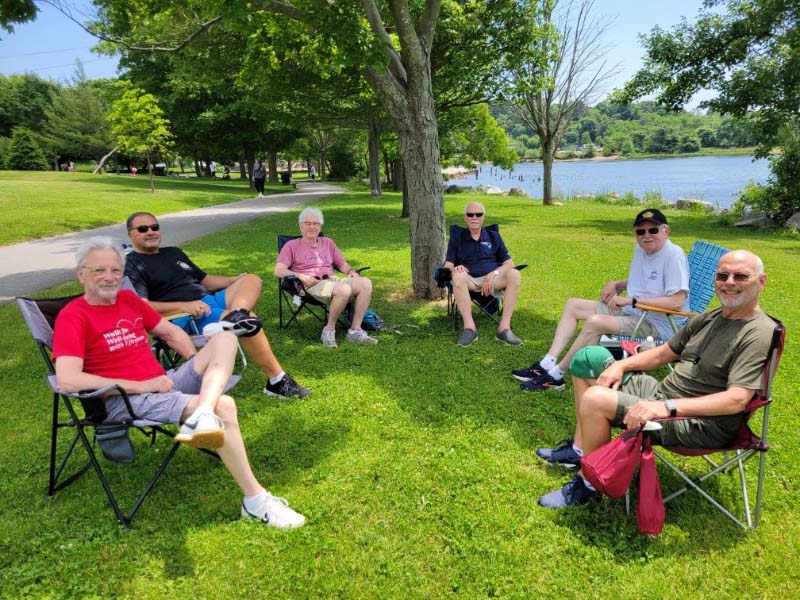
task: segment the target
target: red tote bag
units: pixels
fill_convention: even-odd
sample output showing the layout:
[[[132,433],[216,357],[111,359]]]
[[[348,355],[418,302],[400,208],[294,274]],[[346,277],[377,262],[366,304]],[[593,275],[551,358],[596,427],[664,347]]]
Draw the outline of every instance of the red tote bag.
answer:
[[[652,536],[657,536],[662,532],[665,521],[665,511],[655,459],[649,436],[644,439],[644,449],[642,453],[639,474],[639,487],[637,511],[637,527],[640,532]]]
[[[596,449],[581,459],[581,469],[583,474],[596,490],[614,499],[623,498],[630,485],[641,458],[642,438],[642,426],[634,429],[628,429],[613,440]]]

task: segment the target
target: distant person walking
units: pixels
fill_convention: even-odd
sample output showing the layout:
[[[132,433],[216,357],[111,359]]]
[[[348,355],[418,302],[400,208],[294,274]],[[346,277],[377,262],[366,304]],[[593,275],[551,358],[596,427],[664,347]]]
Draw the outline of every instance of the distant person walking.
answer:
[[[264,197],[264,188],[266,176],[266,171],[262,160],[259,158],[255,160],[253,174],[253,182],[255,187],[258,192],[258,197]]]
[[[313,181],[315,180],[316,172],[315,166],[312,163],[309,168],[309,178]]]
[[[135,165],[131,165],[130,168],[130,172],[132,176],[136,176],[136,175],[138,171],[137,167]]]
[[[211,179],[212,178],[216,178],[216,170],[217,166],[216,162],[212,160],[209,165],[209,170]]]

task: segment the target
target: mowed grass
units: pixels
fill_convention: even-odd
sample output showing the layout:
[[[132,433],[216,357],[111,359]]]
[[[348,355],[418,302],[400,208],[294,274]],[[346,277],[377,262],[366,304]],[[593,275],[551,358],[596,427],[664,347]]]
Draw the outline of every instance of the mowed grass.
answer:
[[[445,197],[448,222],[460,223],[464,203],[475,197],[486,203],[488,222],[497,222],[516,262],[529,263],[513,328],[527,343],[516,349],[493,341],[494,323],[478,319],[480,339],[470,348],[458,348],[443,302],[417,300],[410,292],[408,222],[399,218],[400,200],[394,193],[377,200],[360,191],[324,200],[325,232],[336,240],[353,266],[370,265],[375,288],[374,308],[399,333],[382,333],[377,347],[342,344],[335,351],[320,347],[317,324],[306,317],[297,329],[278,330],[276,285],[272,276],[276,234],[297,232],[296,212],[241,225],[185,245],[191,257],[210,272],[255,271],[265,279],[259,310],[281,364],[314,393],[304,401],[281,401],[261,395],[264,378],[252,365],[234,393],[254,470],[264,484],[309,518],[306,527],[289,533],[238,520],[240,494],[222,466],[198,452],[182,448],[129,531],[118,528],[96,479],[89,475],[52,498],[46,497],[50,396],[44,387],[39,357],[14,305],[0,306],[3,381],[0,385],[0,476],[3,486],[0,519],[0,596],[9,598],[162,597],[223,598],[790,598],[796,595],[800,516],[796,471],[800,417],[797,401],[799,238],[783,233],[757,233],[719,226],[710,218],[670,210],[674,241],[686,249],[699,238],[761,254],[770,275],[762,306],[788,326],[788,344],[776,383],[762,523],[755,532],[742,532],[700,498],[687,497],[667,506],[665,531],[655,542],[641,537],[619,500],[554,513],[536,506],[537,497],[569,480],[570,473],[541,464],[532,451],[568,436],[574,423],[570,390],[533,395],[521,392],[508,370],[528,364],[545,352],[566,297],[596,297],[605,281],[625,276],[632,250],[631,220],[637,209],[576,201],[548,209],[527,199],[458,195]],[[137,462],[126,467],[100,461],[125,499],[131,499],[167,446],[151,447],[136,437]],[[711,487],[726,500],[739,498],[734,476],[725,475]],[[675,487],[676,479],[662,471],[662,487]],[[78,290],[71,284],[49,291],[54,295]]]
[[[241,181],[236,173],[231,181],[213,180],[206,178],[181,179],[166,177],[155,177],[156,193],[151,192],[146,172],[136,176],[111,174],[95,175],[85,173],[0,171],[0,245],[8,244],[122,222],[134,210],[145,210],[160,214],[208,206],[254,197],[246,180]],[[267,185],[267,193],[278,193],[292,188],[278,184]]]

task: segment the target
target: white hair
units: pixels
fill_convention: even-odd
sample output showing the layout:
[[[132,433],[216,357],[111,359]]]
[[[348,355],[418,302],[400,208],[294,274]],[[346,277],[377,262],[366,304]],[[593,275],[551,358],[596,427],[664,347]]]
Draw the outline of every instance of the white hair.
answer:
[[[116,252],[120,259],[123,269],[125,264],[125,258],[121,245],[108,236],[95,236],[86,240],[80,245],[75,254],[77,266],[80,267],[84,266],[86,258],[91,251],[96,250],[112,250]]]
[[[313,216],[317,217],[320,222],[320,225],[324,224],[324,220],[322,212],[319,208],[315,207],[307,207],[302,210],[299,216],[298,223],[302,224],[305,219],[309,216]]]

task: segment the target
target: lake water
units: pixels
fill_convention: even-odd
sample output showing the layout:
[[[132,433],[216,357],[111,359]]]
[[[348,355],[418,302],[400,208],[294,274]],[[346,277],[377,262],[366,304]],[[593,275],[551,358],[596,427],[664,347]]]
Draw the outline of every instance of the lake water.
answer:
[[[724,208],[729,208],[747,182],[765,183],[770,174],[768,160],[754,160],[749,156],[706,156],[700,157],[638,160],[592,161],[556,161],[553,167],[553,197],[571,197],[615,192],[623,195],[630,191],[640,199],[647,192],[658,192],[664,200],[673,201],[683,197],[707,201]],[[508,191],[512,187],[523,188],[531,197],[542,198],[542,163],[519,163],[510,171],[482,165],[477,173],[453,180],[458,185],[465,186],[492,185]]]

